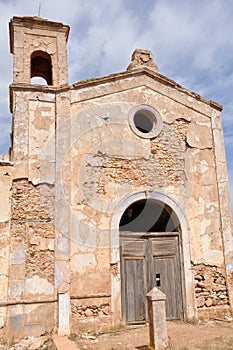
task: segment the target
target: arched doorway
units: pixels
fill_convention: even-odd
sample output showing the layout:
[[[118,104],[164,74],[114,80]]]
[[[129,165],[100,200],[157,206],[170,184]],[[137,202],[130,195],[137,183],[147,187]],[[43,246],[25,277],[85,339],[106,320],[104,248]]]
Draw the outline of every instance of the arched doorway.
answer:
[[[147,319],[146,295],[155,285],[166,294],[166,311],[167,319],[180,319],[184,318],[182,291],[181,254],[181,230],[179,221],[173,210],[167,205],[157,200],[151,199],[141,199],[129,205],[121,217],[119,226],[120,236],[121,285],[122,307],[123,320],[129,324],[144,323]]]

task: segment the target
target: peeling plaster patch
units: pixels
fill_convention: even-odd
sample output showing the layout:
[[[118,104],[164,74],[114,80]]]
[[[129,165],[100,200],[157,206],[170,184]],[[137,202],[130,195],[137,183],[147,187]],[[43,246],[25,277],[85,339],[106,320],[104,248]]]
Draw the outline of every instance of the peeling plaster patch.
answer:
[[[211,224],[211,220],[206,219],[204,218],[201,222],[201,235],[206,235],[207,238],[209,236],[207,235],[206,234],[206,230]]]
[[[18,244],[12,248],[11,257],[11,264],[21,264],[25,262],[26,260],[26,249],[24,244]]]
[[[190,123],[188,128],[187,137],[187,141],[190,147],[198,148],[199,149],[212,148],[212,139],[211,128],[205,125],[198,125],[195,123]]]
[[[199,264],[191,268],[195,273],[195,291],[197,306],[199,308],[207,307],[208,308],[214,306],[225,305],[229,304],[229,300],[225,276],[222,274],[221,270],[214,266],[207,265],[203,264]]]
[[[39,294],[52,295],[53,293],[53,285],[46,280],[46,279],[38,277],[39,276],[33,276],[32,278],[28,279],[26,279],[25,284],[25,291],[26,293],[35,295]]]
[[[227,272],[227,275],[231,276],[231,277],[233,281],[233,264],[227,264],[226,268]]]
[[[20,280],[22,281],[17,281],[11,282],[10,287],[9,296],[12,298],[22,297],[24,293],[24,280]]]
[[[199,199],[199,215],[204,215],[205,209],[205,201],[201,196]]]
[[[85,253],[87,254],[82,254],[73,256],[72,259],[72,265],[78,267],[78,271],[81,275],[85,274],[88,270],[90,268],[95,268],[97,264],[95,254],[91,253]]]
[[[67,286],[69,283],[69,262],[65,261],[57,261],[57,262],[55,265],[55,288],[62,289],[65,285]],[[66,289],[66,287],[64,288]]]
[[[201,239],[202,243],[203,257],[204,261],[208,264],[210,264],[214,261],[216,266],[222,266],[223,260],[223,254],[221,250],[212,250],[210,249],[211,239],[209,236],[210,235],[202,235]]]

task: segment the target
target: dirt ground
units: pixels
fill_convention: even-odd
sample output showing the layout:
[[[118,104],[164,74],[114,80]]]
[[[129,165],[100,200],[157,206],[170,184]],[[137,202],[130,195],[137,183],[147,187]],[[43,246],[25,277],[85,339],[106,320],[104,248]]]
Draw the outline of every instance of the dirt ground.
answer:
[[[209,350],[233,350],[233,322],[211,321],[207,323],[200,323],[196,325],[182,322],[167,322],[167,326],[169,341],[169,350],[194,350],[198,349]],[[126,327],[113,329],[112,332],[100,334],[82,334],[73,339],[80,349],[95,350],[136,350],[134,349],[145,350],[149,349],[149,329],[147,324],[142,326]]]

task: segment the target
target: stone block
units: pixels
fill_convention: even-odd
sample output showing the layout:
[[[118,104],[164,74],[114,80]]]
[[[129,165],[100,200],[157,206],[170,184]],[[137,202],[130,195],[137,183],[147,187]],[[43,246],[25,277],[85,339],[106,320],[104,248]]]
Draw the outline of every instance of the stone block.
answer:
[[[200,149],[210,148],[213,147],[212,135],[210,126],[202,125],[191,122],[188,128],[187,139],[188,144],[192,147],[194,147]]]

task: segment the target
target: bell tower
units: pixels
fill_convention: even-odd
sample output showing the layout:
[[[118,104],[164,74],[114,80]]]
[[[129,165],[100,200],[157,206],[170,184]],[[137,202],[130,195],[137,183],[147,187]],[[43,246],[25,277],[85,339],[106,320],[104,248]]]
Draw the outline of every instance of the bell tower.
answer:
[[[14,56],[13,71],[13,84],[21,83],[30,84],[32,77],[41,77],[50,85],[57,87],[68,83],[67,47],[66,47],[69,31],[69,26],[57,22],[53,22],[37,17],[13,17],[10,22],[10,48],[11,52]]]
[[[24,164],[24,176],[28,178],[35,183],[39,182],[41,163],[43,159],[46,145],[56,131],[56,127],[60,122],[59,116],[69,115],[69,98],[67,44],[69,32],[69,26],[63,24],[63,23],[50,21],[39,17],[13,17],[9,23],[10,35],[10,50],[13,55],[13,81],[10,87],[10,108],[13,116],[12,135],[12,142],[11,159],[18,164]],[[52,159],[51,164],[54,162],[55,152],[48,156]],[[39,83],[32,78],[40,78]],[[55,145],[55,135],[53,143]],[[49,149],[54,149],[54,146]]]
[[[10,22],[10,50],[13,55],[13,81],[10,87],[10,106],[12,114],[12,146],[11,159],[14,164],[15,182],[23,180],[25,186],[38,195],[36,203],[41,203],[37,210],[32,210],[31,214],[20,217],[25,234],[22,240],[27,257],[29,253],[31,234],[29,228],[32,224],[40,242],[49,240],[49,248],[42,250],[36,245],[39,256],[43,256],[45,250],[48,255],[49,274],[41,276],[39,272],[32,271],[31,275],[27,272],[28,258],[25,257],[24,264],[25,268],[21,276],[27,283],[22,283],[21,295],[26,301],[30,300],[32,294],[39,298],[53,299],[54,295],[58,295],[58,318],[52,316],[56,314],[51,311],[50,328],[57,327],[59,334],[69,334],[70,329],[69,320],[69,295],[70,291],[69,262],[70,254],[69,247],[69,207],[64,205],[63,192],[63,187],[57,184],[60,178],[61,165],[69,147],[71,138],[70,115],[71,100],[70,95],[70,87],[68,83],[67,42],[69,31],[69,26],[37,17],[13,17]],[[21,308],[12,316],[10,309],[8,316],[10,333],[14,318],[22,320],[20,330],[26,329],[27,321]],[[38,314],[35,326],[35,332],[41,331],[40,325],[44,323],[47,305],[45,303],[44,311]],[[39,283],[34,288],[31,284],[31,276],[38,279],[46,280],[44,290]],[[9,285],[14,285],[16,277],[9,271]],[[36,77],[44,79],[42,84],[31,80]],[[29,207],[33,207],[32,200],[28,198]],[[14,261],[12,258],[9,264],[14,265]],[[26,286],[28,282],[30,286],[27,290]],[[40,212],[39,219],[35,216]],[[12,227],[16,223],[12,221]],[[14,241],[12,236],[12,246]],[[53,311],[53,306],[49,305]]]

